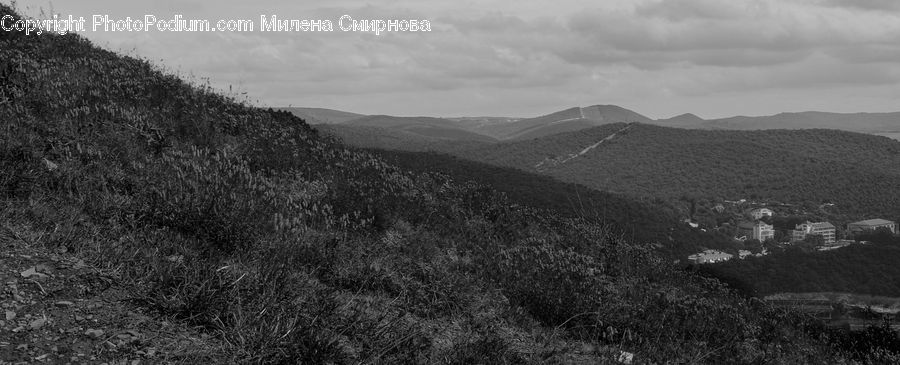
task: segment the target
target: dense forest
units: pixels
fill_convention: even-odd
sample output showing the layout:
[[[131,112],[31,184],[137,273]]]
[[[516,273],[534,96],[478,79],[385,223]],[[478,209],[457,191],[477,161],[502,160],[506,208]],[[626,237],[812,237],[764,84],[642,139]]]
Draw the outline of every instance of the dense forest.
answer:
[[[450,140],[430,137],[417,133],[413,133],[401,130],[359,125],[329,124],[316,124],[314,128],[324,133],[338,137],[346,145],[365,148],[425,152],[426,151],[451,151],[482,147],[491,143],[475,140]]]
[[[5,239],[35,238],[28,246],[80,257],[112,276],[124,302],[161,319],[188,324],[224,345],[208,359],[176,358],[172,362],[248,363],[613,363],[626,351],[639,363],[840,363],[859,357],[875,361],[897,361],[895,354],[873,351],[851,352],[806,318],[742,297],[712,280],[677,269],[648,249],[610,236],[604,226],[515,204],[486,185],[455,181],[442,174],[407,171],[371,154],[350,149],[318,133],[292,114],[248,106],[202,85],[189,84],[145,61],[98,49],[80,36],[0,32],[0,211]],[[25,332],[2,331],[4,342],[55,335],[34,327]],[[19,361],[18,352],[0,351],[0,360]],[[0,16],[19,17],[10,8],[0,5]],[[113,357],[120,353],[106,349],[92,355]]]
[[[714,231],[706,232],[691,227],[683,222],[682,213],[665,201],[658,199],[641,200],[588,188],[577,184],[565,183],[547,176],[472,161],[437,152],[411,152],[394,150],[370,149],[375,153],[394,165],[421,172],[440,172],[462,181],[473,181],[490,186],[506,195],[513,201],[526,205],[550,210],[562,215],[581,218],[607,225],[612,235],[624,237],[627,241],[656,246],[658,251],[674,258],[683,258],[690,254],[709,248],[735,250],[736,246],[732,238]]]
[[[742,199],[800,204],[807,202],[814,204],[833,203],[826,213],[837,216],[869,216],[900,217],[900,156],[900,142],[884,137],[831,130],[714,131],[677,129],[641,124],[634,125],[585,154],[561,164],[544,164],[539,171],[563,180],[609,191],[674,200],[686,196],[722,200]],[[578,152],[624,127],[618,124],[522,142],[497,144],[453,153],[470,159],[533,171],[538,163]]]
[[[739,199],[809,207],[810,211],[840,224],[869,217],[900,218],[900,150],[900,142],[885,137],[833,130],[779,130],[745,131],[690,130],[635,123],[626,129],[627,124],[615,123],[593,128],[524,141],[482,144],[398,138],[376,133],[364,133],[347,128],[336,128],[329,130],[355,146],[412,151],[437,151],[476,161],[549,175],[563,181],[579,184],[595,189],[625,194],[640,198],[662,198],[683,208],[692,200],[705,200],[713,203]],[[569,158],[615,133],[615,136],[575,158]]]
[[[778,293],[836,292],[874,295],[892,297],[900,297],[900,281],[896,280],[900,275],[900,246],[900,237],[880,233],[858,237],[871,244],[859,244],[835,250],[820,252],[806,250],[801,247],[794,247],[774,255],[737,260],[709,265],[702,265],[696,268],[703,274],[718,278],[748,295],[763,296]]]

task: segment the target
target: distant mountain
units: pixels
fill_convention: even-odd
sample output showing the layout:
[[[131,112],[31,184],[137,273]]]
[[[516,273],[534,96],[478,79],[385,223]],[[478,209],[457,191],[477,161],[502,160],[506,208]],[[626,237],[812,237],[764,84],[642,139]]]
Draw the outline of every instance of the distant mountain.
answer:
[[[739,116],[707,120],[689,112],[667,119],[652,120],[636,112],[614,105],[596,105],[587,107],[574,107],[538,117],[521,119],[506,117],[459,117],[451,118],[372,116],[320,108],[280,108],[307,120],[311,124],[336,124],[359,125],[400,130],[414,134],[420,134],[429,138],[491,141],[496,140],[526,140],[581,130],[611,123],[630,123],[634,122],[689,129],[726,130],[809,129],[832,129],[888,136],[900,140],[900,112],[888,113],[838,113],[816,112],[782,113],[774,115],[753,117]],[[490,137],[480,139],[477,135]]]
[[[434,151],[443,152],[478,148],[497,142],[494,140],[485,141],[478,138],[459,140],[453,140],[431,137],[418,133],[399,129],[367,126],[361,125],[331,124],[320,124],[312,126],[321,132],[338,138],[345,144],[356,147],[389,150],[398,150],[419,152]]]
[[[289,107],[278,108],[277,109],[290,112],[296,116],[306,120],[308,124],[330,124],[343,123],[350,120],[363,117],[366,115],[337,110],[321,108]]]
[[[655,121],[656,124],[668,126],[707,129],[748,130],[785,129],[832,129],[874,134],[893,132],[900,132],[900,112],[888,113],[832,113],[809,111],[811,112],[784,113],[768,116],[751,117],[741,116],[708,120],[703,120],[695,116],[688,114],[669,119]]]
[[[68,350],[32,357],[51,345],[93,347],[78,331],[57,331],[74,323],[53,312],[51,321],[27,319],[39,309],[60,306],[59,297],[70,299],[72,310],[90,309],[97,316],[93,330],[110,334],[123,330],[118,313],[140,313],[147,329],[169,327],[175,330],[145,338],[141,347],[161,347],[159,358],[202,363],[612,363],[615,358],[644,363],[850,363],[844,349],[830,346],[824,331],[815,329],[796,314],[777,312],[666,262],[642,242],[628,242],[599,221],[562,216],[549,210],[525,206],[478,182],[458,181],[443,173],[408,171],[371,154],[336,143],[288,112],[257,108],[164,72],[166,67],[91,46],[81,35],[0,31],[0,99],[4,133],[0,133],[0,241],[5,253],[0,258],[3,282],[20,275],[48,277],[44,283],[17,289],[31,304],[6,313],[3,330],[30,322],[29,331],[3,331],[0,364],[64,359]],[[592,210],[644,228],[666,212],[653,204],[597,195],[613,206],[598,205]],[[88,284],[101,278],[73,267],[44,268],[50,261],[102,263],[117,290],[63,290],[65,277],[48,275],[72,273]],[[94,362],[109,362],[122,356],[116,351],[91,351]],[[0,20],[24,23],[25,19],[0,3]],[[177,351],[163,351],[165,345],[186,337]],[[510,178],[503,179],[509,188],[531,188]],[[194,341],[193,336],[215,329],[215,335]],[[45,286],[58,295],[37,295]],[[33,351],[6,351],[31,346]]]
[[[401,132],[410,135],[424,137],[428,139],[439,140],[448,140],[494,142],[496,141],[494,138],[473,132],[466,129],[456,122],[446,119],[427,117],[401,117],[382,115],[372,115],[350,120],[340,124],[346,126],[378,127]]]
[[[305,120],[312,125],[322,124],[335,125],[341,124],[347,127],[338,129],[343,133],[353,135],[352,140],[368,145],[379,145],[385,138],[402,140],[406,143],[418,144],[433,142],[433,140],[452,140],[494,142],[495,139],[477,131],[484,126],[505,123],[516,120],[515,118],[492,117],[464,117],[447,119],[428,117],[403,117],[384,115],[366,115],[330,109],[319,108],[289,107],[277,109],[289,112]],[[368,133],[380,141],[362,141],[360,132]],[[351,127],[366,127],[359,131],[352,131]],[[380,128],[386,131],[378,131],[371,128]],[[424,137],[417,140],[416,136]]]
[[[888,113],[859,113],[845,114],[818,112],[806,112],[802,113],[783,113],[770,117],[749,119],[751,125],[778,128],[820,128],[865,132],[900,132],[900,112]],[[711,126],[720,127],[727,124],[736,124],[742,121],[736,117],[723,120],[712,121]]]
[[[575,107],[534,118],[488,117],[463,117],[445,118],[423,117],[403,117],[384,115],[365,115],[321,108],[281,108],[309,121],[310,124],[337,124],[383,128],[402,131],[413,135],[418,134],[432,139],[472,141],[521,140],[531,139],[589,128],[600,125],[623,122],[628,123],[632,122],[651,123],[651,119],[630,110],[614,105],[596,105],[587,107]]]
[[[523,118],[503,117],[450,117],[445,119],[451,120],[465,126],[474,128],[487,126],[491,125],[506,124],[515,122],[520,120]]]
[[[491,132],[492,127],[498,125],[503,125],[512,123],[520,120],[523,118],[501,117],[453,117],[451,118],[444,118],[446,119],[454,121],[460,126],[470,131],[496,138]]]
[[[635,122],[650,123],[650,119],[633,111],[614,105],[595,105],[587,107],[574,107],[546,115],[534,118],[523,119],[512,123],[495,125],[485,128],[483,132],[502,140],[524,140],[542,137],[560,133],[575,131],[600,125],[622,122]]]
[[[658,124],[663,126],[685,128],[697,128],[701,127],[706,120],[699,117],[694,114],[690,113],[686,113],[667,119],[659,119],[652,123]]]
[[[568,182],[581,184],[593,188],[639,196],[678,199],[687,196],[726,199],[741,198],[817,204],[833,202],[842,214],[865,213],[893,218],[900,216],[900,143],[885,137],[831,130],[792,130],[740,131],[678,129],[638,123],[632,124],[617,123],[574,132],[553,135],[533,140],[502,143],[452,152],[459,156],[478,161],[543,173]]]

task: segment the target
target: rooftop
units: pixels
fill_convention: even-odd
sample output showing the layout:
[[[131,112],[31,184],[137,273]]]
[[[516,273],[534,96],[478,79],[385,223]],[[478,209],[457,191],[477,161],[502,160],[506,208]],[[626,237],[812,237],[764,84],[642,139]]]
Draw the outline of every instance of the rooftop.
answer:
[[[827,222],[807,222],[803,224],[805,224],[812,228],[836,228],[831,223]]]
[[[894,224],[895,222],[890,221],[883,219],[868,219],[870,220],[865,220],[857,222],[851,223],[849,224],[851,225],[872,226],[877,226],[889,224]]]

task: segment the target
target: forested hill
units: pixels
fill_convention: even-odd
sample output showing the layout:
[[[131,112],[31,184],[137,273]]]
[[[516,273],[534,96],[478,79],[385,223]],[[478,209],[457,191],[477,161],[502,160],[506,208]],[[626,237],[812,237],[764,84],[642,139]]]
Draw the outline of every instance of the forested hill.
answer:
[[[392,164],[420,172],[438,172],[447,174],[455,179],[465,181],[471,180],[490,186],[517,202],[571,217],[582,217],[607,227],[611,236],[622,237],[631,242],[651,247],[671,258],[683,258],[690,254],[709,248],[732,249],[736,246],[732,238],[713,231],[705,231],[691,227],[683,222],[684,214],[671,204],[660,199],[649,199],[641,200],[597,190],[576,184],[563,182],[547,176],[473,161],[435,152],[415,152],[375,149],[370,150]]]
[[[816,112],[800,112],[798,113],[784,113],[768,116],[751,117],[739,116],[719,119],[700,121],[695,120],[691,127],[697,128],[745,130],[768,129],[789,129],[822,128],[870,133],[900,131],[900,113],[838,113]]]
[[[426,139],[396,131],[371,127],[331,125],[316,125],[317,130],[338,136],[345,143],[366,149],[384,158],[393,164],[419,172],[440,172],[462,181],[472,180],[488,185],[508,195],[512,200],[531,206],[551,210],[564,215],[583,217],[607,224],[615,235],[623,235],[633,242],[658,247],[662,253],[674,258],[682,258],[692,253],[709,248],[726,249],[734,248],[734,243],[730,238],[692,228],[682,222],[688,213],[667,201],[660,199],[644,199],[601,191],[578,184],[562,182],[555,178],[510,167],[504,167],[453,156],[453,152],[484,147],[488,143]]]
[[[425,139],[434,140],[465,141],[496,142],[494,138],[470,131],[462,125],[454,121],[445,119],[425,117],[401,117],[382,115],[373,115],[355,119],[342,123],[342,125],[383,128],[392,131],[415,136],[420,136]]]
[[[626,351],[641,363],[844,363],[851,356],[879,356],[881,362],[897,361],[893,354],[831,347],[827,334],[806,319],[733,294],[716,282],[675,269],[647,249],[609,238],[602,226],[512,204],[487,186],[457,182],[440,175],[407,171],[323,137],[294,115],[249,106],[162,72],[150,63],[99,49],[79,36],[0,31],[0,242],[5,259],[27,260],[52,254],[55,260],[18,273],[6,290],[29,291],[29,297],[1,293],[6,314],[0,328],[0,362],[69,363],[75,347],[98,362],[119,363],[153,355],[135,348],[175,324],[200,331],[211,348],[192,348],[179,341],[170,348],[157,348],[151,362],[193,363],[613,363]],[[38,283],[64,263],[80,261],[98,268],[103,278],[64,288],[48,292]],[[106,325],[118,319],[103,297],[142,315],[137,331],[114,332]],[[0,16],[19,18],[9,7],[0,5]],[[90,321],[73,314],[90,312]]]
[[[403,130],[355,125],[331,124],[319,124],[311,126],[321,132],[338,138],[346,145],[355,147],[388,150],[425,152],[430,151],[439,151],[443,152],[478,148],[493,143],[473,139],[465,140],[450,140],[428,136],[418,133],[411,133]]]
[[[861,214],[900,217],[900,142],[885,137],[831,130],[718,131],[677,129],[644,124],[616,124],[526,141],[491,145],[452,152],[462,157],[493,164],[540,172],[570,182],[582,184],[593,188],[639,196],[679,199],[685,196],[734,200],[743,199],[799,203],[806,202],[817,205],[827,202],[837,204],[829,210],[836,214]]]
[[[900,258],[900,237],[881,232],[860,237],[872,243],[854,245],[844,248],[822,252],[805,252],[799,248],[792,248],[782,254],[699,266],[699,271],[726,281],[731,286],[747,293],[761,296],[779,293],[804,293],[831,292],[876,295],[895,298],[900,297],[900,281],[893,279],[900,276],[900,265],[896,264]]]

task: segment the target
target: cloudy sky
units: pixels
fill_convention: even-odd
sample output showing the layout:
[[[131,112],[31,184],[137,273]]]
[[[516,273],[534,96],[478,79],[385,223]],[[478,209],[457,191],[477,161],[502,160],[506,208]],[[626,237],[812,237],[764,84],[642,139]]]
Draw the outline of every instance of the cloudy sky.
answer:
[[[658,119],[689,112],[708,118],[738,115],[764,115],[787,111],[879,112],[900,110],[900,2],[892,0],[556,0],[552,1],[482,0],[295,1],[179,0],[128,2],[119,0],[19,0],[16,7],[32,16],[51,12],[88,18],[95,14],[107,14],[114,18],[154,16],[167,19],[177,14],[196,19],[250,19],[259,27],[260,15],[297,19],[329,19],[336,22],[344,14],[357,19],[428,19],[432,32],[375,34],[358,32],[305,33],[223,32],[207,33],[121,32],[85,31],[84,35],[103,47],[146,58],[172,72],[200,80],[208,78],[215,87],[242,91],[260,105],[325,107],[368,114],[451,116],[535,116],[574,106],[616,104]]]

